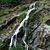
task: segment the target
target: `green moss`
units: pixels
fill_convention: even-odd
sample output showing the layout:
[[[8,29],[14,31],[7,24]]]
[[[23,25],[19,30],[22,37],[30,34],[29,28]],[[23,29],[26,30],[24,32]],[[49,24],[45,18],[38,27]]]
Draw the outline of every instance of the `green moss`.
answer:
[[[25,13],[24,13],[20,15],[18,20],[19,24],[26,16]]]
[[[16,47],[12,47],[11,50],[24,50],[24,46],[21,44],[17,44]]]

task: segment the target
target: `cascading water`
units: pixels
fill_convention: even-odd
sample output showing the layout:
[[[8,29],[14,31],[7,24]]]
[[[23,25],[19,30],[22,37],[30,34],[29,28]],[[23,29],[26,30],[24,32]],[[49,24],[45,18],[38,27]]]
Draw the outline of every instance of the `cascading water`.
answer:
[[[41,17],[42,17],[42,20],[43,20],[43,17],[42,17],[43,16],[43,14],[41,14],[41,12],[45,14],[45,12],[43,12],[43,9],[45,9],[45,7],[43,6],[38,5],[38,7],[36,9],[35,6],[36,6],[35,4],[36,2],[30,5],[29,10],[26,12],[26,16],[23,21],[20,24],[11,38],[11,42],[10,41],[9,50],[12,48],[12,46],[16,47],[16,44],[19,43],[22,44],[25,47],[24,50],[40,50],[39,45],[41,47],[41,46],[44,46],[44,47],[41,48],[42,49],[45,48],[45,44],[47,46],[49,44],[49,40],[47,44],[46,39],[49,37],[47,36],[49,34],[50,35],[49,33],[50,33],[50,26],[47,25],[45,24],[45,20],[44,21],[41,21]],[[44,38],[46,38],[44,41]],[[39,6],[40,6],[40,9]],[[31,16],[29,17],[29,16]],[[23,28],[21,29],[21,28]],[[43,42],[45,42],[43,43]],[[39,3],[38,4],[39,4]],[[37,9],[38,8],[38,9]],[[40,13],[39,12],[40,12]],[[33,14],[32,14],[33,13]],[[44,24],[45,24],[45,25]],[[19,42],[18,42],[19,41]]]
[[[24,18],[24,19],[20,24],[13,35],[11,39],[10,45],[9,46],[9,50],[10,50],[12,46],[13,44],[15,48],[16,45],[17,39],[16,41],[17,37],[17,35],[20,31],[20,29],[22,26],[23,28],[24,22],[26,26],[27,24],[27,20],[28,22],[29,15],[32,10],[35,10],[35,3],[34,3],[30,5],[31,10],[30,8],[27,13],[26,18]],[[24,50],[28,50],[28,46],[25,41],[26,35],[27,31],[26,33],[27,29],[26,27],[25,29],[25,33],[23,39],[22,39],[25,45],[25,47],[26,49]],[[14,38],[15,35],[15,40]],[[25,22],[26,20],[26,24]],[[32,8],[32,6],[33,6],[33,7]]]
[[[24,29],[25,33],[23,38],[22,39],[25,45],[25,50],[28,50],[28,46],[25,40],[28,32],[28,21],[25,21]]]

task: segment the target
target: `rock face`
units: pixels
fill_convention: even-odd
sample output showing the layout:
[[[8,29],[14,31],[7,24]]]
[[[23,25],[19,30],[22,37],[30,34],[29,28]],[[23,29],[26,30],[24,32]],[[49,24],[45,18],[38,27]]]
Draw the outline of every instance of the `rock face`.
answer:
[[[48,25],[50,25],[50,20],[47,20],[46,23]]]
[[[43,49],[47,49],[48,50],[49,47],[50,49],[50,39],[49,41],[50,37],[50,26],[45,24],[42,24],[44,25],[40,28],[43,30],[42,33],[41,42],[42,40],[41,47]]]
[[[40,30],[42,30],[40,31],[41,33],[40,33],[40,36],[41,37],[40,40],[42,41],[41,46],[42,49],[47,49],[48,50],[48,47],[50,47],[50,40],[49,39],[50,39],[50,26],[49,25],[44,24],[41,26]],[[41,31],[42,31],[42,32]]]

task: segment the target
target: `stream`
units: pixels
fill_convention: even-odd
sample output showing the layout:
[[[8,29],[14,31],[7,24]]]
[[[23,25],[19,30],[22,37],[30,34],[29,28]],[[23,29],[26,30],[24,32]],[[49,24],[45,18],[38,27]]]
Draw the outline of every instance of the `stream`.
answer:
[[[13,34],[11,38],[11,41],[10,41],[9,50],[12,48],[13,45],[15,48],[18,41],[17,38],[21,28],[23,28],[23,32],[24,32],[23,37],[21,38],[22,43],[24,43],[25,50],[29,50],[29,47],[31,47],[31,49],[30,50],[40,50],[40,49],[36,49],[36,47],[40,45],[39,42],[41,40],[43,41],[43,39],[50,32],[50,26],[49,26],[45,24],[45,25],[42,24],[38,27],[38,24],[39,24],[38,21],[37,21],[33,24],[32,30],[30,28],[31,32],[29,33],[28,29],[29,29],[28,25],[29,26],[29,22],[28,22],[30,17],[30,14],[33,10],[36,10],[36,12],[35,13],[33,13],[33,15],[35,14],[36,12],[38,12],[38,9],[37,8],[35,8],[35,4],[36,4],[36,2],[30,5],[29,7],[29,10],[26,12],[26,16],[19,25]],[[27,37],[29,36],[30,33],[31,38],[28,41],[26,41]],[[40,39],[40,34],[43,34],[41,35],[41,39]],[[31,34],[32,34],[32,37]],[[31,33],[31,32],[33,32]],[[34,17],[34,16],[33,16]],[[41,22],[42,23],[42,22]],[[38,27],[38,28],[37,27]],[[36,28],[37,28],[37,29]],[[36,30],[35,30],[36,29]],[[41,33],[42,32],[42,33]]]
[[[35,3],[34,3],[30,5],[30,8],[27,13],[26,18],[24,18],[24,19],[20,24],[13,35],[11,39],[9,50],[10,50],[13,44],[13,40],[15,41],[14,42],[14,46],[16,46],[16,42],[17,40],[15,39],[17,38],[17,34],[20,32],[20,28],[23,27],[24,23],[25,23],[26,26],[27,24],[27,23],[29,16],[30,12],[35,9]],[[28,50],[28,46],[26,42],[25,41],[26,36],[27,32],[27,29],[25,25],[25,32],[23,39],[22,37],[22,39],[25,45],[25,50]],[[15,35],[16,37],[14,40],[13,37],[14,38]],[[33,5],[33,9],[32,7]],[[25,22],[25,21],[26,21],[27,22]]]

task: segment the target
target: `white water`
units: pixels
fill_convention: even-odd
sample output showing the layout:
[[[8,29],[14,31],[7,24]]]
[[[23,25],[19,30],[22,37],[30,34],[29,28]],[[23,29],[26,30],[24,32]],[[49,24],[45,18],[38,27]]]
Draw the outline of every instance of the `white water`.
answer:
[[[25,40],[28,32],[28,21],[25,21],[24,31],[25,31],[24,37],[22,39],[25,45],[25,50],[28,50],[28,46],[29,47],[26,42]]]
[[[30,12],[33,10],[35,10],[35,3],[34,3],[30,5],[31,9],[29,9],[27,13],[26,18],[24,18],[24,19],[20,24],[11,38],[11,41],[9,47],[10,45],[9,50],[10,50],[13,44],[13,39],[16,34],[16,37],[19,32],[20,32],[20,28],[23,27],[25,21],[27,21],[29,17]],[[28,47],[25,41],[26,33],[25,34],[23,40],[25,44],[26,47]],[[16,40],[15,38],[14,45],[15,47],[16,45]],[[31,7],[33,4],[33,8]],[[28,49],[29,48],[25,49],[28,50]]]

